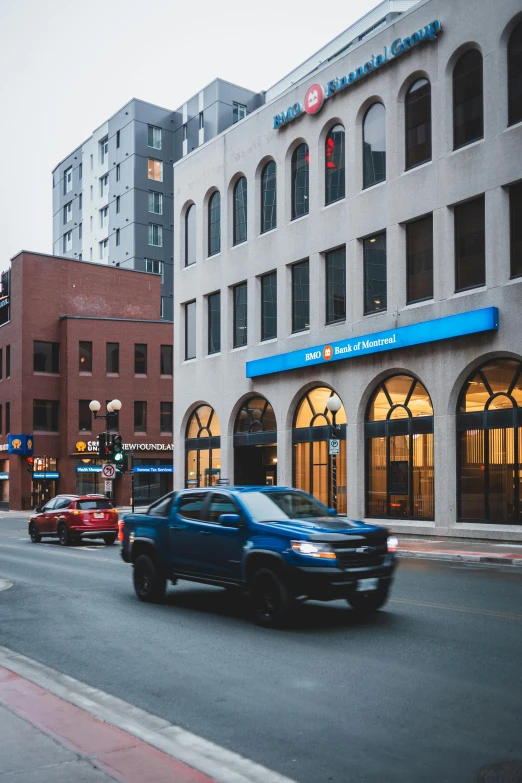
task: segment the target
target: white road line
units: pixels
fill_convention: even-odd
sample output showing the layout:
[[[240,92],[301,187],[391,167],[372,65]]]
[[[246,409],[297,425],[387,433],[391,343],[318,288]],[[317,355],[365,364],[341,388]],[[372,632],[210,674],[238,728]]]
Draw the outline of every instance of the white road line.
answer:
[[[31,545],[35,548],[30,551],[37,552],[39,551],[59,554],[59,557],[64,556],[89,560],[94,563],[103,562],[119,563],[118,558],[112,559],[106,557],[102,557],[95,559],[90,557],[89,555],[82,554],[77,550],[84,550],[89,547],[76,547],[72,550],[57,546],[39,545]],[[3,549],[10,549],[27,552],[26,547],[17,545],[3,543],[0,538],[0,555]],[[101,551],[106,547],[99,546],[95,549]],[[94,550],[94,548],[89,548],[90,552]],[[28,539],[27,544],[31,543]]]
[[[211,742],[117,698],[15,652],[0,646],[0,665],[25,678],[104,721],[136,737],[169,755],[210,776],[219,783],[296,783],[290,779]]]

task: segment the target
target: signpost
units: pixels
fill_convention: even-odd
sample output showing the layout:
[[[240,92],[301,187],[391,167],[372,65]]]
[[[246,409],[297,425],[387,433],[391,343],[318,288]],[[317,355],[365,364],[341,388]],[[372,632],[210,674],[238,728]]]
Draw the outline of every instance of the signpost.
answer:
[[[331,438],[329,441],[329,454],[332,455],[339,455],[340,451],[340,440]]]
[[[112,489],[112,480],[105,480],[104,485],[104,489],[106,493],[110,493]]]
[[[102,468],[102,475],[104,479],[112,481],[115,477],[116,472],[116,468],[114,464],[110,463],[105,463]]]

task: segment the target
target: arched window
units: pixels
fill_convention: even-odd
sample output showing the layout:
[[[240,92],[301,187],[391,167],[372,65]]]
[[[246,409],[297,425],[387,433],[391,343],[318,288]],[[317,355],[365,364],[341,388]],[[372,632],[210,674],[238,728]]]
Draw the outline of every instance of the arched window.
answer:
[[[277,481],[277,425],[274,411],[272,406],[266,398],[259,396],[253,396],[241,405],[234,424],[234,482],[239,485],[275,485]]]
[[[292,157],[292,175],[291,179],[292,185],[292,219],[308,214],[309,210],[309,150],[307,144],[301,143],[295,150]]]
[[[220,430],[219,421],[214,409],[207,405],[200,405],[192,414],[187,425],[185,445],[186,457],[186,487],[205,487],[215,485],[220,477],[221,469],[220,444]]]
[[[522,463],[522,362],[511,359],[495,359],[484,365],[470,376],[464,385],[459,399],[457,420],[458,442],[458,518],[462,521],[475,521],[502,524],[522,524],[522,495],[521,491]]]
[[[333,504],[333,462],[329,454],[329,440],[332,436],[333,417],[327,407],[328,399],[335,394],[329,387],[318,387],[312,389],[304,395],[297,409],[292,434],[294,458],[294,486],[312,494],[330,508]],[[346,482],[346,411],[342,405],[336,416],[336,423],[339,427],[340,452],[336,462],[336,478],[337,510],[339,514],[346,514],[347,507]]]
[[[208,255],[211,256],[220,252],[220,195],[219,191],[215,191],[210,198],[208,208]]]
[[[406,140],[406,170],[430,160],[432,156],[431,139],[431,85],[427,79],[421,78],[414,82],[407,92],[405,103]]]
[[[511,34],[508,44],[508,124],[511,125],[522,121],[522,23],[520,23]]]
[[[454,149],[467,145],[483,137],[483,68],[482,55],[478,50],[472,49],[463,54],[457,62],[453,71],[453,125]]]
[[[380,103],[375,103],[368,109],[363,122],[363,188],[369,187],[386,179],[386,129],[385,125],[386,113],[384,105]]]
[[[367,472],[366,503],[366,516],[395,518],[434,519],[434,485],[433,408],[428,392],[420,382],[410,376],[398,375],[387,379],[379,384],[371,399],[365,424]]]
[[[187,210],[185,217],[185,266],[193,265],[196,261],[196,210],[195,205],[192,204]]]
[[[235,185],[233,198],[234,202],[233,207],[233,244],[235,245],[247,240],[247,181],[245,177],[241,177]]]
[[[276,171],[276,163],[271,161],[263,168],[261,179],[261,233],[274,229],[277,225],[277,204]]]
[[[345,131],[343,126],[339,124],[333,127],[329,132],[326,138],[325,145],[325,203],[329,204],[345,197]]]

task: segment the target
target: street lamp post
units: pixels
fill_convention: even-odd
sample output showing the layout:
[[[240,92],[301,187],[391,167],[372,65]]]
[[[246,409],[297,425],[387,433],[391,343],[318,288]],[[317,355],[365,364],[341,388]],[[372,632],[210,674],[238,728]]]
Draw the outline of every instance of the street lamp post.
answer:
[[[101,407],[101,403],[97,400],[92,400],[89,404],[89,408],[94,415],[94,419],[103,419],[107,422],[104,434],[105,439],[105,443],[108,443],[110,435],[109,428],[109,420],[117,416],[122,407],[122,402],[118,399],[114,399],[107,404],[107,414],[99,414]],[[112,491],[109,496],[112,494]]]
[[[327,402],[327,407],[332,415],[332,438],[338,438],[338,427],[336,423],[336,414],[340,409],[342,404],[340,398],[336,395],[331,395]],[[333,453],[332,458],[332,505],[336,512],[337,510],[337,455]]]

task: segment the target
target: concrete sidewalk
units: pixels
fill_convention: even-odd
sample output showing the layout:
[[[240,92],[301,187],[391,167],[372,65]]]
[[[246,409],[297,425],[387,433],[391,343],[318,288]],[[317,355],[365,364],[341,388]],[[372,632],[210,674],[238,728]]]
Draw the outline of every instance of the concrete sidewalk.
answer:
[[[486,540],[438,537],[397,534],[399,541],[398,556],[408,558],[418,558],[438,560],[505,565],[522,566],[522,544],[513,542],[502,542]]]

